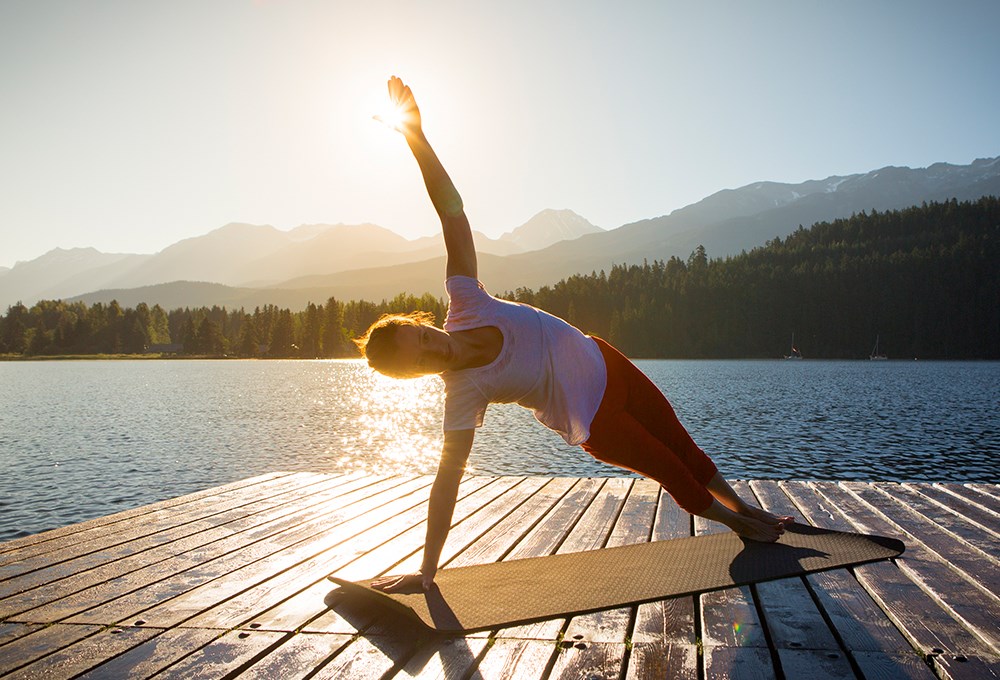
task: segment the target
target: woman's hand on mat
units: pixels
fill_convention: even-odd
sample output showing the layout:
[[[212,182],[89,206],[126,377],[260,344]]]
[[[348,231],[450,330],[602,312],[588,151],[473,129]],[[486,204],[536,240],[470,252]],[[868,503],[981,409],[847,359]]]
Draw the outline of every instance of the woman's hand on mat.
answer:
[[[433,575],[425,575],[421,573],[412,574],[388,576],[380,578],[372,582],[371,586],[376,589],[388,593],[412,594],[429,591],[433,586]]]

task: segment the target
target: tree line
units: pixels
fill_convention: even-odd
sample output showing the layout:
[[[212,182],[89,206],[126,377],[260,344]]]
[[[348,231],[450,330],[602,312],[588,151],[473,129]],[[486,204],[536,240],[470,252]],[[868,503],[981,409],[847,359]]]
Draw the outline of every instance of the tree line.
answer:
[[[535,291],[524,287],[502,294],[505,298],[538,306],[593,334],[606,338],[629,356],[655,358],[764,358],[789,353],[792,334],[805,357],[850,358],[867,356],[877,337],[889,358],[958,359],[1000,359],[1000,199],[989,197],[972,202],[946,201],[895,211],[860,213],[849,218],[819,223],[735,256],[711,259],[701,246],[685,260],[677,258],[638,265],[615,265],[611,270],[573,276]],[[42,301],[30,307],[14,304],[0,320],[0,353],[38,355],[142,353],[170,348],[187,355],[293,358],[358,356],[351,342],[382,314],[425,309],[442,322],[447,302],[428,293],[420,297],[402,294],[383,302],[329,300],[297,312],[268,305],[249,311],[218,307],[164,311],[159,305],[122,309],[118,304]]]
[[[19,303],[10,307],[0,321],[0,353],[36,356],[111,354],[172,353],[194,356],[232,356],[246,358],[319,358],[356,357],[358,353],[351,339],[360,335],[382,314],[403,312],[417,309],[432,312],[438,320],[443,320],[446,307],[444,300],[427,294],[421,297],[403,294],[378,304],[366,301],[340,301],[331,296],[324,305],[311,303],[299,313],[272,305],[259,306],[250,313],[244,309],[228,310],[224,307],[180,308],[169,311],[142,303],[133,308],[122,309],[116,301],[87,305],[81,302],[41,301],[29,308]]]
[[[505,297],[539,306],[614,344],[633,357],[668,358],[766,358],[789,354],[792,336],[806,358],[861,358],[869,356],[877,337],[889,358],[954,359],[1000,359],[1000,199],[988,197],[972,202],[946,201],[895,211],[860,213],[848,218],[819,223],[736,256],[710,260],[701,246],[685,261],[677,258],[634,266],[615,266],[611,271],[574,276],[537,291],[518,289]]]

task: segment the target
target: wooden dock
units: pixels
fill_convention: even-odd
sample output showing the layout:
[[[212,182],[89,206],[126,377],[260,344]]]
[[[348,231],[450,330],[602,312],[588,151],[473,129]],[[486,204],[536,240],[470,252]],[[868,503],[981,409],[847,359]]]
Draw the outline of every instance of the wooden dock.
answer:
[[[995,678],[1000,676],[1000,486],[983,485],[750,481],[736,484],[766,508],[829,528],[879,533],[903,539],[908,551],[896,560],[449,639],[426,634],[372,611],[347,610],[325,577],[333,571],[352,579],[416,569],[419,562],[431,478],[275,473],[0,544],[0,678],[38,678],[582,678]],[[724,527],[687,516],[651,482],[632,478],[466,477],[443,558],[451,566],[590,549],[718,531]]]

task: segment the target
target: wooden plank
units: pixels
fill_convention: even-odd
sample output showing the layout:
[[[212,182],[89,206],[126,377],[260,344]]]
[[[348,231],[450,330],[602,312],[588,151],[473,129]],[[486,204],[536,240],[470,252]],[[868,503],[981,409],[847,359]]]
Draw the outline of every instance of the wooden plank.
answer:
[[[51,541],[21,550],[10,556],[10,561],[0,567],[0,581],[26,576],[38,569],[78,571],[125,554],[129,550],[137,551],[170,541],[172,536],[183,536],[215,525],[218,515],[239,510],[247,505],[269,501],[320,485],[334,487],[344,483],[344,478],[325,479],[317,475],[306,478],[284,478],[273,485],[259,485],[251,489],[256,492],[249,498],[240,490],[232,492],[225,499],[210,497],[195,500],[188,504],[151,513],[127,522],[101,526],[73,534],[68,538]],[[9,585],[4,582],[0,586],[5,588]]]
[[[772,645],[777,649],[782,672],[789,677],[801,677],[800,671],[811,667],[810,678],[854,678],[849,660],[814,602],[804,579],[799,577],[757,584],[756,591]],[[792,515],[801,523],[805,519],[794,505],[775,483],[760,482],[752,486],[763,506],[773,514]],[[747,483],[738,483],[734,487],[747,502],[754,502]]]
[[[750,484],[764,506],[783,513],[790,508],[817,525],[879,533],[910,532],[900,567],[884,562],[794,579],[717,593],[687,598],[485,633],[451,642],[375,617],[356,625],[330,609],[331,587],[322,580],[334,562],[382,571],[412,566],[419,558],[430,478],[397,481],[396,498],[378,479],[284,476],[288,489],[252,500],[200,491],[200,504],[155,517],[159,530],[121,525],[118,542],[110,542],[113,524],[92,526],[93,547],[60,548],[58,538],[40,542],[59,561],[53,566],[31,556],[15,559],[30,568],[0,582],[18,595],[68,586],[82,588],[41,605],[49,608],[82,593],[70,621],[46,626],[26,612],[0,622],[0,673],[18,677],[249,677],[615,677],[698,677],[697,632],[704,646],[702,677],[844,677],[967,678],[995,677],[1000,655],[984,638],[992,607],[969,625],[981,595],[998,580],[997,533],[989,505],[991,494],[966,485],[954,494],[948,485],[758,482]],[[623,544],[689,533],[689,518],[647,480],[486,479],[463,487],[463,507],[443,556],[450,566]],[[100,616],[145,589],[151,605],[119,619]],[[824,634],[788,622],[813,607],[834,643],[816,643]],[[775,651],[769,650],[757,610],[763,611]],[[316,492],[289,502],[295,484]],[[209,547],[223,541],[227,549],[208,560]],[[698,520],[695,531],[729,530]],[[117,592],[110,584],[124,580],[136,588]],[[342,495],[341,514],[324,513]],[[363,493],[363,488],[382,488],[382,496]],[[400,502],[399,490],[408,490],[409,502]]]
[[[172,592],[168,598],[162,598],[157,591],[145,593],[138,599],[125,602],[125,609],[132,610],[139,605],[141,613],[149,625],[168,626],[180,625],[216,605],[239,595],[244,606],[248,590],[257,589],[261,597],[292,582],[318,580],[327,574],[331,565],[350,560],[372,548],[371,541],[384,540],[402,530],[410,529],[426,515],[425,505],[430,491],[426,486],[387,502],[378,496],[350,505],[350,511],[340,518],[336,513],[309,523],[308,531],[298,531],[295,536],[267,548],[259,559],[238,561],[218,567],[203,570],[204,577],[192,584],[187,581],[179,582],[182,592]],[[498,482],[492,480],[475,479],[467,481],[464,491],[469,496],[463,502],[476,502],[479,493]],[[381,524],[381,529],[386,535],[370,531],[373,525]],[[111,611],[124,611],[116,600]],[[74,619],[89,619],[92,615],[88,612]]]
[[[447,560],[447,567],[457,567],[498,561],[503,559],[523,537],[527,536],[542,519],[575,485],[576,480],[571,478],[533,478],[537,486],[529,497],[515,507],[508,508],[509,512],[497,523],[475,541]]]
[[[276,513],[259,518],[263,523],[257,524],[252,518],[242,532],[228,532],[224,538],[174,554],[167,560],[143,564],[143,557],[136,557],[135,563],[126,563],[132,570],[121,573],[117,567],[95,570],[0,600],[0,616],[17,616],[26,620],[45,622],[57,621],[146,588],[165,588],[164,583],[187,583],[199,577],[198,571],[206,565],[251,560],[275,540],[309,529],[321,518],[363,514],[366,507],[358,502],[371,503],[420,486],[420,480],[405,481],[400,485],[395,480],[387,479],[330,500],[327,504],[310,507],[308,501],[302,503],[300,512],[290,513],[280,510]],[[116,621],[104,620],[95,622],[110,624]]]
[[[935,502],[917,490],[907,485],[876,483],[875,488],[894,499],[912,513],[918,514],[916,519],[930,527],[934,534],[946,533],[948,542],[955,542],[963,554],[968,552],[991,569],[992,578],[983,573],[975,563],[967,572],[974,576],[978,582],[996,592],[997,567],[1000,563],[1000,535],[985,527],[981,527],[948,507]]]
[[[559,648],[553,667],[547,678],[564,678],[568,680],[583,678],[598,680],[616,680],[621,676],[626,648],[625,643],[595,642],[576,641],[571,644],[565,644]]]
[[[87,625],[78,626],[62,625],[54,625],[45,627],[16,638],[0,648],[0,675],[4,675],[38,660],[101,630],[101,626]]]
[[[1000,657],[993,656],[985,657],[967,657],[963,655],[953,655],[939,654],[931,656],[931,661],[935,671],[940,677],[952,680],[995,680],[1000,677]]]
[[[915,653],[911,649],[911,653],[901,653],[893,654],[877,651],[857,651],[853,653],[854,659],[863,677],[867,680],[933,680],[937,677],[929,665]]]
[[[877,676],[885,670],[888,674],[883,677],[892,677],[895,671],[901,677],[917,677],[910,661],[919,658],[906,640],[848,569],[837,570],[807,575],[806,581],[827,618],[831,623],[841,644],[859,668],[871,667],[864,677]],[[778,492],[774,483],[752,482],[752,486],[765,507],[771,509],[781,507],[783,513],[802,517],[809,523],[845,531],[855,529],[842,516],[838,518],[826,511],[822,500],[809,485],[803,482],[782,482],[776,486],[793,502],[796,512],[790,512],[790,507],[774,501]],[[924,671],[929,671],[928,666],[922,665]]]
[[[501,668],[510,673],[510,677],[542,677],[540,672],[550,665],[557,650],[556,644],[563,624],[560,620],[555,628],[550,624],[520,626],[497,630],[489,633],[492,643],[478,664],[477,673]],[[590,521],[583,522],[583,518],[590,509],[606,483],[604,479],[579,479],[573,486],[544,516],[503,558],[514,559],[551,554],[564,544],[573,530],[582,523],[590,526]]]
[[[604,548],[649,542],[659,501],[659,485],[652,480],[636,479],[633,483],[613,529]],[[576,642],[597,643],[625,643],[629,635],[631,621],[635,612],[635,607],[623,607],[576,616],[570,619],[564,633],[565,639]]]
[[[173,629],[162,631],[155,629],[143,629],[159,634],[126,652],[110,658],[81,676],[81,680],[120,680],[125,677],[134,680],[140,680],[151,677],[163,669],[200,649],[223,634],[223,631],[200,629]]]
[[[0,563],[8,557],[6,553],[27,548],[28,546],[64,538],[72,534],[98,527],[138,519],[150,513],[185,504],[197,500],[251,488],[257,485],[272,483],[286,477],[311,474],[288,472],[269,473],[192,493],[146,505],[117,513],[96,518],[39,533],[0,542]]]
[[[453,547],[447,546],[442,555],[443,564],[450,567],[461,566],[484,561],[496,561],[508,553],[514,543],[526,533],[570,488],[572,480],[558,480],[552,485],[546,478],[533,478],[529,496],[508,501],[501,499],[496,505],[501,506],[490,520],[494,524],[486,531],[482,530],[488,526],[487,518],[479,518],[481,526],[477,529],[475,523],[452,532],[458,539]],[[471,672],[476,659],[485,649],[487,641],[484,635],[467,636],[461,643],[457,640],[442,648],[440,642],[433,638],[423,647],[418,648],[412,661],[401,672],[401,676],[420,669],[419,676],[437,677],[441,673],[448,677]],[[421,556],[418,552],[388,571],[407,572],[417,568]],[[540,488],[552,487],[548,493],[539,493]],[[478,538],[470,544],[468,538],[478,534]],[[448,662],[447,668],[440,669],[440,662]],[[462,539],[462,531],[468,532],[468,536]],[[471,644],[475,653],[467,652]],[[489,584],[484,584],[484,590],[488,592]],[[466,650],[459,654],[458,650]]]
[[[441,554],[440,567],[460,566],[465,560],[452,564],[460,554],[476,542],[545,484],[545,479],[537,478],[517,479],[517,486],[512,486],[477,507],[471,507],[468,513],[454,520]],[[338,571],[338,576],[351,580],[358,580],[391,573],[404,574],[417,572],[422,564],[424,540],[426,532],[426,522],[422,522],[409,531],[409,541],[403,545],[391,544],[380,546],[379,550],[368,553]],[[503,548],[509,547],[509,541]]]
[[[632,647],[627,662],[626,678],[657,677],[682,678],[686,680],[697,679],[699,665],[695,619],[696,598],[691,595],[642,604],[637,607],[630,638]],[[692,517],[679,507],[669,494],[660,489],[656,516],[651,539],[657,541],[691,536],[692,532]]]
[[[895,563],[881,562],[856,567],[853,571],[860,582],[903,634],[921,655],[945,652],[956,655],[981,656],[990,654],[989,647],[954,618],[945,604],[931,595],[899,569]],[[836,527],[842,521],[853,531],[875,531],[872,525],[881,526],[873,510],[863,505],[852,495],[833,482],[811,482],[810,486],[818,497],[816,514],[824,518],[823,525]]]
[[[124,628],[117,627],[103,630],[41,658],[5,677],[9,680],[26,680],[30,678],[43,678],[50,680],[69,679],[89,670],[98,665],[106,659],[121,653],[156,635],[158,631],[130,627]]]
[[[460,680],[469,676],[489,641],[484,638],[468,638],[459,637],[453,638],[436,639],[418,649],[396,676],[424,680],[433,680],[437,679]]]
[[[234,583],[240,583],[238,570],[256,565],[258,569],[275,568],[275,561],[281,561],[279,554],[295,545],[316,537],[317,531],[333,542],[349,540],[351,531],[358,531],[375,521],[384,521],[409,506],[419,505],[428,492],[426,480],[410,480],[405,487],[389,489],[349,505],[324,517],[314,519],[260,539],[252,544],[232,546],[233,550],[209,559],[200,559],[199,553],[179,556],[178,560],[188,562],[165,578],[157,579],[155,573],[149,574],[138,572],[121,580],[129,582],[121,586],[112,582],[70,598],[69,606],[75,611],[86,610],[71,617],[71,621],[105,623],[134,620],[140,612],[230,574],[236,574]],[[44,611],[47,616],[67,616],[63,610]],[[61,601],[50,606],[62,608],[68,606]],[[143,617],[147,623],[152,621],[149,617]],[[169,627],[169,622],[159,627]]]
[[[455,525],[452,531],[458,540],[449,542],[452,551],[456,550],[455,543],[463,544],[462,534],[479,535],[484,531],[483,522],[496,522],[520,505],[548,480],[541,478],[526,479],[504,478],[497,484],[489,485],[494,498],[472,495],[457,504],[453,518]],[[391,548],[384,551],[389,557],[378,569],[384,571],[402,554],[412,553],[413,545],[422,545],[426,521],[420,521],[409,530],[398,535],[388,543],[382,544],[378,549]],[[367,629],[364,635],[372,637],[371,630],[384,629],[385,624],[380,622],[375,612],[365,611],[360,619],[349,620],[331,610],[336,617],[336,623],[328,621],[327,626],[335,625],[351,634]],[[359,653],[366,653],[364,646],[346,645],[340,662],[344,662]],[[310,604],[310,612],[322,611],[324,596],[316,592],[316,600]],[[321,581],[328,595],[333,586],[324,579],[330,565],[326,565]],[[207,620],[206,615],[216,614],[212,609],[185,625],[192,625],[199,620]],[[453,651],[441,649],[437,652],[447,658]],[[254,625],[260,626],[262,617],[254,616]],[[314,591],[314,587],[307,587],[303,592]],[[358,558],[362,561],[370,552]],[[343,566],[336,573],[345,571]],[[246,618],[245,611],[240,617]]]
[[[663,641],[658,642],[643,642],[632,644],[625,680],[639,680],[644,678],[681,679],[693,680],[698,677],[699,660],[697,647],[692,644],[673,644]]]
[[[777,677],[774,671],[769,649],[765,647],[731,646],[722,646],[715,645],[704,648],[704,677],[708,680],[772,680]]]
[[[185,621],[183,625],[219,625],[230,617],[234,621],[245,620],[278,601],[288,599],[290,589],[294,593],[302,590],[302,584],[321,580],[339,563],[335,557],[328,554],[321,559],[312,560],[285,571],[242,593],[240,597],[208,609],[192,619]],[[404,519],[394,518],[399,526],[387,533],[392,537],[387,544],[384,535],[362,532],[361,536],[370,542],[363,546],[359,537],[352,540],[350,549],[342,558],[344,563],[348,564],[390,546],[385,552],[391,561],[397,560],[400,553],[406,554],[422,543],[426,516],[426,504],[422,503],[405,513]],[[523,480],[516,478],[468,478],[463,484],[463,496],[456,505],[455,520],[461,528],[464,518],[482,515],[491,502],[506,495],[509,500],[516,497],[509,491],[523,487],[518,493],[527,497],[535,487],[545,482],[541,479],[525,485],[518,484]],[[338,652],[334,667],[352,668],[372,653],[373,646],[356,641],[346,645]],[[406,660],[402,656],[382,660],[394,666]],[[370,630],[365,632],[365,639],[379,639],[378,631],[373,634]],[[396,649],[408,655],[415,650],[415,646]],[[380,674],[386,671],[384,664],[376,664]],[[282,654],[280,647],[268,654]],[[382,624],[384,630],[392,625]],[[327,591],[333,587],[327,583]],[[370,629],[377,627],[364,625]]]
[[[671,645],[680,646],[696,644],[695,618],[695,597],[687,596],[639,605],[632,634],[632,641],[636,644],[656,644],[664,642]],[[669,494],[661,489],[656,519],[654,524],[652,539],[658,541],[692,536],[692,520],[690,515],[679,507]]]
[[[550,677],[576,678],[581,677],[620,677],[625,669],[627,644],[630,640],[630,632],[636,611],[636,607],[623,607],[572,617],[564,629],[563,640],[571,645],[562,647]],[[658,483],[645,479],[635,479],[632,484],[605,547],[611,547],[648,542],[651,535],[659,502],[660,490]]]
[[[321,667],[352,642],[352,637],[348,635],[330,634],[298,633],[287,638],[277,647],[239,674],[240,680],[298,680],[306,677],[317,669]]]
[[[553,647],[540,641],[503,638],[494,639],[488,651],[480,661],[471,677],[477,680],[509,680],[521,678],[543,678],[554,653]]]
[[[607,480],[598,478],[596,479],[580,479],[564,497],[522,538],[505,554],[504,559],[518,559],[550,554],[554,553],[565,540],[600,493]]]
[[[450,651],[453,656],[452,666],[445,672],[432,664],[429,671],[421,671],[420,677],[427,675],[431,677],[453,677],[462,676],[466,672],[472,670],[472,665],[464,665],[460,662],[466,662],[474,660],[474,656],[464,652],[459,658],[454,658],[454,647],[450,647],[443,650]],[[428,656],[435,659],[441,654],[441,650],[435,641],[430,647],[420,649],[408,665],[400,673],[405,675],[412,672],[417,668],[423,668],[423,659]],[[632,485],[630,480],[618,479],[605,484],[602,490],[606,496],[612,494],[624,496]],[[481,637],[469,636],[459,648],[463,649],[473,640],[477,640],[482,645],[477,649],[484,651],[487,640]],[[562,626],[562,621],[558,621],[559,628],[552,628],[553,632],[550,652],[554,650],[555,639]],[[613,505],[618,506],[617,502],[613,504],[606,501],[596,504],[607,511]],[[621,664],[621,656],[624,652],[624,645],[620,645],[621,649],[618,658],[619,669]],[[601,512],[596,512],[591,516],[595,518],[602,516]],[[558,665],[553,677],[559,674]],[[549,621],[539,625],[553,625]],[[578,677],[575,673],[567,677]],[[504,552],[510,551],[508,546]],[[488,584],[484,584],[484,588],[488,588]]]
[[[38,624],[8,623],[0,623],[0,646],[18,638],[31,633],[43,627]]]
[[[865,678],[933,678],[933,673],[849,570],[836,570],[807,576],[812,590],[858,669]],[[780,487],[793,501],[811,523],[847,531],[855,529],[842,515],[834,516],[827,509],[828,501],[816,494],[812,487],[803,482],[781,482]],[[891,564],[857,566],[858,571],[879,571],[896,570]]]
[[[845,483],[846,487],[867,503],[875,507],[894,524],[919,540],[921,544],[987,594],[993,597],[1000,589],[1000,564],[996,550],[999,544],[984,537],[979,541],[985,544],[986,549],[979,548],[946,528],[953,516],[937,506],[926,502],[917,494],[913,494],[893,483],[875,483],[864,485]]]
[[[515,541],[528,532],[555,503],[565,495],[576,481],[570,478],[548,478],[540,488],[479,540],[461,552],[450,564],[456,566],[500,560]],[[254,617],[251,623],[265,629],[298,630],[316,632],[337,632],[353,634],[358,630],[324,602],[331,595],[329,582],[324,578],[293,597]]]
[[[388,622],[384,616],[373,620],[367,619],[363,616],[359,619],[348,622],[351,628],[365,629],[359,641],[369,638],[377,638],[383,633]],[[543,494],[541,509],[551,508],[553,500],[564,501],[566,497],[566,482],[561,482],[552,487],[552,491],[547,494]],[[344,663],[352,664],[351,658],[365,654],[365,646],[355,642],[344,656]],[[415,644],[411,651],[415,654],[426,653],[424,646]],[[509,545],[504,544],[500,550],[498,556],[509,552]],[[512,540],[523,534],[523,528],[513,531]],[[486,532],[481,538],[488,544],[494,541]],[[469,636],[470,639],[480,638],[485,640],[485,636]],[[391,561],[382,565],[383,570],[387,569]],[[436,641],[432,638],[428,638],[429,643],[433,645]],[[393,673],[402,666],[397,665]],[[547,484],[541,488],[547,488]],[[399,658],[393,659],[398,662]],[[554,498],[549,494],[554,494]]]
[[[180,661],[157,674],[158,679],[168,680],[174,678],[181,680],[214,680],[239,671],[252,663],[269,649],[281,643],[289,634],[266,631],[229,631]]]
[[[988,507],[993,511],[1000,512],[1000,485],[994,484],[980,484],[969,483],[960,485],[947,485],[957,491],[967,490],[975,494],[982,504]]]
[[[414,650],[424,641],[423,637],[401,631],[399,633],[384,635],[368,635],[359,638],[349,646],[350,653],[342,653],[334,657],[331,662],[321,668],[310,680],[374,680],[387,677],[412,657]]]
[[[942,531],[934,522],[923,520],[904,505],[879,492],[875,485],[846,482],[841,485],[879,513],[865,522],[878,526],[875,531],[888,534],[906,532],[907,551],[897,561],[908,576],[945,604],[948,609],[992,648],[995,653],[1000,653],[1000,636],[995,625],[1000,618],[1000,599],[990,587],[1000,582],[997,565],[972,553],[971,547]],[[973,570],[978,570],[977,575],[969,574]]]
[[[345,484],[339,479],[315,482],[304,488],[296,487],[281,494],[219,512],[212,511],[208,516],[150,534],[135,532],[134,538],[105,545],[98,541],[91,552],[61,560],[57,550],[7,567],[25,568],[25,572],[0,582],[0,599],[60,580],[58,592],[65,595],[110,578],[116,578],[133,570],[172,558],[178,554],[198,548],[277,518],[285,517],[341,496],[362,487],[371,489],[374,478],[359,479],[352,484]],[[405,480],[399,479],[395,484],[401,484]]]
[[[782,673],[786,678],[840,678],[853,680],[856,676],[843,652],[831,650],[807,649],[796,649],[785,647],[778,647],[777,652]]]
[[[1,543],[0,565],[5,565],[72,545],[77,545],[85,549],[95,537],[112,535],[134,526],[150,526],[159,520],[168,522],[171,516],[185,513],[194,506],[210,507],[216,504],[220,497],[235,499],[248,496],[255,497],[266,495],[273,489],[292,488],[305,479],[320,478],[314,473],[280,473],[260,477],[226,486],[222,490],[212,489],[109,515]]]
[[[954,522],[945,524],[953,532],[971,542],[985,537],[990,540],[1000,537],[1000,514],[992,512],[971,500],[950,493],[939,485],[923,484],[903,484],[902,487],[940,506],[956,516]]]
[[[719,677],[734,678],[770,678],[776,675],[763,625],[758,615],[756,603],[750,587],[742,586],[699,595],[703,674],[707,678]],[[695,536],[730,531],[727,526],[696,516],[694,520]]]
[[[1000,516],[1000,500],[995,495],[979,490],[971,484],[951,484],[935,483],[929,486],[931,486],[950,495],[973,504],[994,515]]]
[[[623,506],[631,485],[631,480],[623,478],[606,478],[599,493],[595,496],[578,521],[555,551],[558,554],[598,549],[604,546]],[[561,618],[520,626],[509,627],[497,632],[496,636],[507,637],[522,637],[547,640],[555,644],[566,624],[566,619]]]
[[[233,598],[210,607],[183,625],[230,628],[253,621],[265,629],[276,629],[274,618],[265,619],[261,616],[265,610],[275,607],[317,584],[323,584],[325,591],[314,603],[312,609],[314,613],[323,609],[323,598],[335,587],[325,579],[332,572],[349,574],[354,570],[377,569],[373,573],[383,570],[401,555],[409,554],[422,546],[426,528],[426,507],[422,503],[418,510],[408,514],[412,522],[399,534],[361,554],[357,554],[360,548],[351,552],[348,557],[356,555],[353,559],[344,559],[335,554],[326,555],[327,561],[315,565],[311,562],[264,580]],[[482,509],[499,498],[506,498],[513,502],[521,495],[530,494],[534,483],[523,484],[519,478],[501,478],[481,487],[461,500],[456,506],[454,521],[467,527],[473,526],[468,520],[469,516],[485,514]],[[364,533],[355,541],[371,541]],[[455,531],[456,539],[462,535],[462,531]],[[370,568],[373,559],[377,566]]]

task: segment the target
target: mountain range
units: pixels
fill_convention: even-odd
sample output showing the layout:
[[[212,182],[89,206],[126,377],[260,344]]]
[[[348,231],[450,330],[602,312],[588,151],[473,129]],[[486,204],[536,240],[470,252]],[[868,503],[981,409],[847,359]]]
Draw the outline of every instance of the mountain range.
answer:
[[[116,299],[124,306],[158,303],[166,308],[220,305],[249,308],[267,303],[300,310],[310,301],[319,303],[329,298],[382,300],[402,292],[443,294],[444,248],[440,235],[410,241],[376,225],[304,225],[285,232],[270,226],[233,223],[196,238],[185,239],[151,255],[102,253],[91,248],[55,249],[34,260],[0,270],[0,309],[20,300],[26,304],[46,298],[80,299],[88,303]],[[1000,156],[962,165],[937,163],[926,168],[886,167],[871,172],[797,183],[758,182],[735,189],[725,189],[672,213],[604,231],[570,210],[545,210],[496,240],[476,233],[480,278],[494,292],[552,284],[572,274],[611,269],[611,265],[687,256],[700,244],[714,257],[733,255],[809,225],[865,211],[897,209],[932,201],[975,199],[985,195],[1000,195]]]

